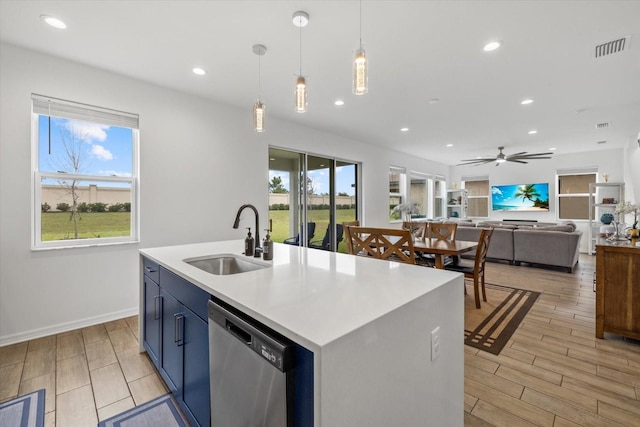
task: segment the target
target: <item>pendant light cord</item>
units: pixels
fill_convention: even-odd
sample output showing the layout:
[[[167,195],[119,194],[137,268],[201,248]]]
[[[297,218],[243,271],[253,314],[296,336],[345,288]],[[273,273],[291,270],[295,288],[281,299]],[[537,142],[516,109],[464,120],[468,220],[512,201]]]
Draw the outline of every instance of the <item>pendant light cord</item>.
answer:
[[[362,48],[362,0],[360,0],[359,5],[360,10],[359,11],[359,22],[360,32],[360,48]]]
[[[258,100],[260,100],[261,96],[261,56],[260,54],[258,55],[259,61],[259,89],[258,94],[259,92]]]
[[[300,43],[300,71],[299,75],[302,76],[302,25],[299,27],[300,31],[299,39]]]

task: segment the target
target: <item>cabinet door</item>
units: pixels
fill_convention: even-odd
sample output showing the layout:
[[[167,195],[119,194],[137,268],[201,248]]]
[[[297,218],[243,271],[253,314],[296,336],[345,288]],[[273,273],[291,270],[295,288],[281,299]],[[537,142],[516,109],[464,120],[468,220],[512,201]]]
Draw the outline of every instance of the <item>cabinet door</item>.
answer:
[[[184,385],[183,400],[200,426],[210,426],[210,420],[209,349],[208,324],[189,310],[185,308],[184,313],[185,317],[184,322],[185,327],[184,344]]]
[[[161,365],[161,343],[162,319],[161,308],[162,308],[159,285],[146,275],[143,276],[144,284],[144,346],[154,364],[159,368]]]
[[[178,399],[182,399],[183,381],[183,354],[184,332],[184,316],[182,304],[171,295],[161,288],[160,293],[163,307],[162,312],[163,325],[162,326],[162,368],[165,374],[164,377],[170,389]]]

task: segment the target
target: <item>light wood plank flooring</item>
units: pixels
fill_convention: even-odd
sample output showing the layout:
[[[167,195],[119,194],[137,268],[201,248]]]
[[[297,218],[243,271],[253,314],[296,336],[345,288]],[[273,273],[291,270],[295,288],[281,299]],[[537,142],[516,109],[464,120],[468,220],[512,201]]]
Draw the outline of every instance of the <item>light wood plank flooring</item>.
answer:
[[[46,388],[45,427],[76,427],[95,426],[98,422],[167,393],[167,389],[146,354],[140,354],[138,348],[138,324],[136,316],[0,348],[0,402],[43,388]]]
[[[593,278],[595,257],[584,255],[573,273],[523,266],[519,267],[488,262],[487,275],[488,282],[538,291],[542,294],[503,351],[497,356],[465,346],[465,426],[552,426],[556,427],[585,426],[640,426],[640,343],[607,334],[604,340],[595,339]],[[0,348],[0,402],[42,388],[47,388],[46,426],[94,426],[97,422],[166,393],[166,388],[146,355],[138,353],[137,318],[133,317]]]

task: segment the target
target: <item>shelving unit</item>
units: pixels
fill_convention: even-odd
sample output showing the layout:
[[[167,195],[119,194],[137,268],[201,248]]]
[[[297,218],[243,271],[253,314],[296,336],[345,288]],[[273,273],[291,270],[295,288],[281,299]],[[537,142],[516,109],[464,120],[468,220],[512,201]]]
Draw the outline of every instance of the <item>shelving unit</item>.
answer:
[[[588,253],[591,255],[595,254],[595,245],[600,233],[600,228],[604,225],[600,220],[602,214],[607,213],[614,214],[615,206],[619,203],[624,203],[624,183],[591,183],[589,186],[589,223],[588,232],[589,244]]]
[[[468,191],[465,189],[451,189],[447,191],[447,198],[446,196],[447,204],[447,218],[467,218],[468,202]]]

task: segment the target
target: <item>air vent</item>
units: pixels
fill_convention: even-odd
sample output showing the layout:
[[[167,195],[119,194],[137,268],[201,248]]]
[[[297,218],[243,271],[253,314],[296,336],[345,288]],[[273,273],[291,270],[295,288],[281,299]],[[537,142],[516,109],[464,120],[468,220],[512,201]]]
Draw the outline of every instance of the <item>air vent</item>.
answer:
[[[595,58],[599,58],[605,56],[621,52],[629,49],[629,45],[631,36],[630,35],[622,38],[597,45],[594,52]]]
[[[597,123],[595,126],[596,129],[600,129],[607,128],[611,125],[610,124],[609,122],[603,122],[601,123]]]
[[[602,141],[597,141],[597,144],[605,144],[608,142],[605,140],[600,140]]]

